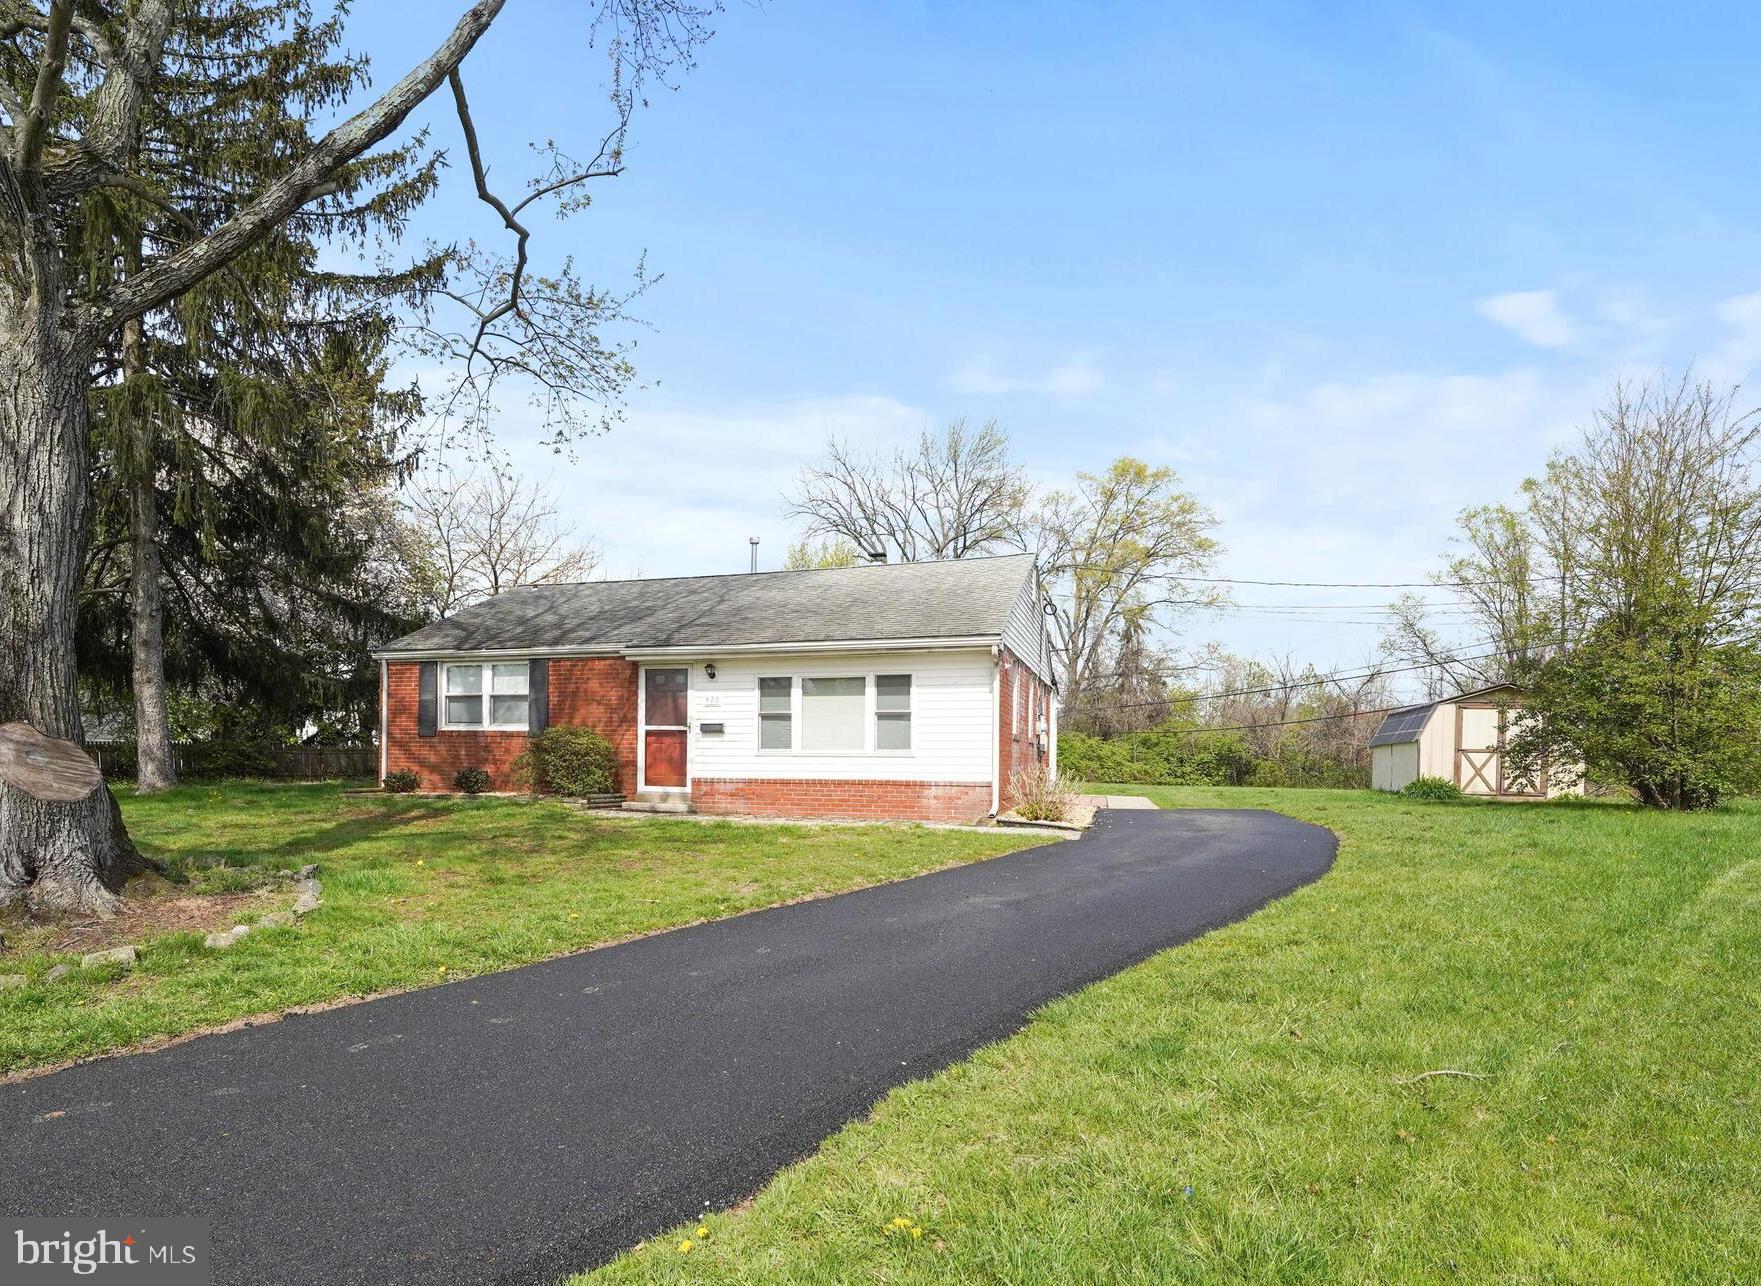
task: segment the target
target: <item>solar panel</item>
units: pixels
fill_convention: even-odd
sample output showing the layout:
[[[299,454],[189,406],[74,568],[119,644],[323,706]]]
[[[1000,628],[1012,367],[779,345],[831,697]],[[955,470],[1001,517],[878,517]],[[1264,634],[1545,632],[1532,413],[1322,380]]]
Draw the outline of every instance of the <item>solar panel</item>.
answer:
[[[1394,711],[1386,716],[1382,725],[1369,741],[1370,747],[1416,741],[1434,707],[1427,704]]]

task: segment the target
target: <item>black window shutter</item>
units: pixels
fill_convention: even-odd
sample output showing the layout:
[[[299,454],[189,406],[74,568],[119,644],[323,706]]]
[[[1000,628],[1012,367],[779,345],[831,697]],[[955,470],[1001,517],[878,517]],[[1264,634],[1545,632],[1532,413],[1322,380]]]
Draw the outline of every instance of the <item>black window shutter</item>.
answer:
[[[424,737],[436,736],[438,719],[438,663],[433,661],[420,662],[419,680],[418,735]]]
[[[529,730],[533,733],[544,732],[548,726],[548,660],[536,659],[529,662]]]

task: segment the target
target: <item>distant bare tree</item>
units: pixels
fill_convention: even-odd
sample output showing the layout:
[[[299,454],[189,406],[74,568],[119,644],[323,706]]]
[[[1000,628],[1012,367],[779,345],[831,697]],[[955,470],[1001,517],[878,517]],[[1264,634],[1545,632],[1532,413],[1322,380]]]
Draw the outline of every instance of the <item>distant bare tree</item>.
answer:
[[[499,469],[483,474],[440,473],[420,478],[405,498],[405,526],[418,563],[417,588],[429,609],[443,618],[475,602],[521,586],[571,582],[590,578],[601,565],[601,554],[593,544],[578,540],[576,527],[562,517],[557,499],[542,484],[526,481]]]
[[[1010,459],[1008,437],[993,419],[973,432],[962,418],[939,434],[925,428],[913,448],[900,448],[887,458],[859,451],[846,441],[830,440],[825,461],[802,471],[787,499],[791,516],[805,521],[808,536],[847,540],[863,552],[883,553],[902,562],[954,559],[1017,547],[1020,521],[1030,493],[1022,470]]]

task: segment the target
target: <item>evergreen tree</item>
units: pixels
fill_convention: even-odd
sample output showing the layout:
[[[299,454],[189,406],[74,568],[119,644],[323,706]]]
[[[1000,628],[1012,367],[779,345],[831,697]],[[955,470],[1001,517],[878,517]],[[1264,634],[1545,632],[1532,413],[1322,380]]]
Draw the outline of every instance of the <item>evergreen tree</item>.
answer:
[[[579,425],[580,408],[614,403],[631,376],[626,359],[595,334],[623,301],[585,287],[567,265],[546,276],[529,267],[528,207],[546,199],[579,205],[579,184],[621,171],[623,134],[644,78],[681,64],[705,35],[705,10],[684,0],[599,0],[594,26],[612,32],[617,120],[592,160],[578,166],[556,148],[523,197],[505,200],[490,187],[460,70],[507,0],[476,0],[430,54],[318,139],[306,127],[313,116],[363,99],[364,62],[334,57],[346,11],[316,22],[305,0],[139,0],[113,7],[73,0],[11,0],[0,8],[0,383],[9,393],[0,403],[0,724],[20,720],[55,738],[81,735],[76,622],[94,510],[95,445],[90,400],[95,373],[115,379],[144,409],[128,416],[127,475],[145,478],[153,460],[203,449],[203,432],[176,432],[163,450],[153,437],[175,423],[175,399],[155,393],[150,361],[155,341],[170,333],[224,386],[227,366],[208,345],[252,347],[249,326],[227,326],[260,305],[266,331],[305,318],[311,295],[277,268],[276,237],[295,247],[326,238],[366,244],[377,222],[398,223],[431,187],[436,172],[415,141],[376,152],[444,84],[449,88],[477,193],[513,240],[510,255],[456,246],[381,284],[421,290],[428,350],[457,358],[460,399],[481,409],[495,380],[526,374],[563,436]],[[26,895],[36,907],[112,910],[122,881],[142,864],[106,791],[71,804],[41,799],[0,777],[0,903]],[[446,301],[464,309],[464,322],[450,328],[431,310]],[[131,533],[159,510],[145,499],[131,506]],[[249,377],[265,373],[256,352],[235,368]]]

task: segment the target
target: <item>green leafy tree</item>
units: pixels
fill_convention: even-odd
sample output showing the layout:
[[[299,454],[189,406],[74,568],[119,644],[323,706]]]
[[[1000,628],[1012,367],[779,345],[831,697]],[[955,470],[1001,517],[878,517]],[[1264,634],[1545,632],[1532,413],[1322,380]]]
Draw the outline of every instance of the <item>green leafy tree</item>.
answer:
[[[865,560],[856,546],[847,539],[839,537],[815,542],[805,538],[788,545],[781,570],[809,570],[839,568],[856,566]]]
[[[1508,761],[1518,773],[1564,773],[1580,756],[1594,777],[1626,783],[1641,801],[1656,807],[1699,808],[1761,784],[1761,669],[1755,644],[1761,621],[1761,479],[1756,476],[1761,420],[1735,408],[1734,394],[1685,380],[1673,386],[1618,387],[1573,450],[1555,455],[1542,478],[1526,484],[1522,524],[1535,556],[1524,571],[1505,576],[1504,596],[1526,592],[1545,606],[1535,614],[1544,635],[1512,668],[1513,677],[1530,686],[1529,717],[1515,722]]]
[[[1036,551],[1053,608],[1051,622],[1065,701],[1081,730],[1109,688],[1107,664],[1134,637],[1222,599],[1216,591],[1188,581],[1209,572],[1221,548],[1214,535],[1217,517],[1183,486],[1173,469],[1152,467],[1131,457],[1121,457],[1100,473],[1079,473],[1074,489],[1047,492],[1025,519],[1023,542]]]
[[[1565,653],[1540,666],[1528,679],[1530,709],[1540,717],[1517,723],[1506,758],[1517,773],[1531,776],[1547,766],[1556,776],[1581,755],[1587,772],[1596,779],[1627,783],[1642,803],[1659,808],[1700,809],[1761,788],[1761,652],[1744,644],[1698,644],[1672,620],[1636,631],[1607,620]]]

